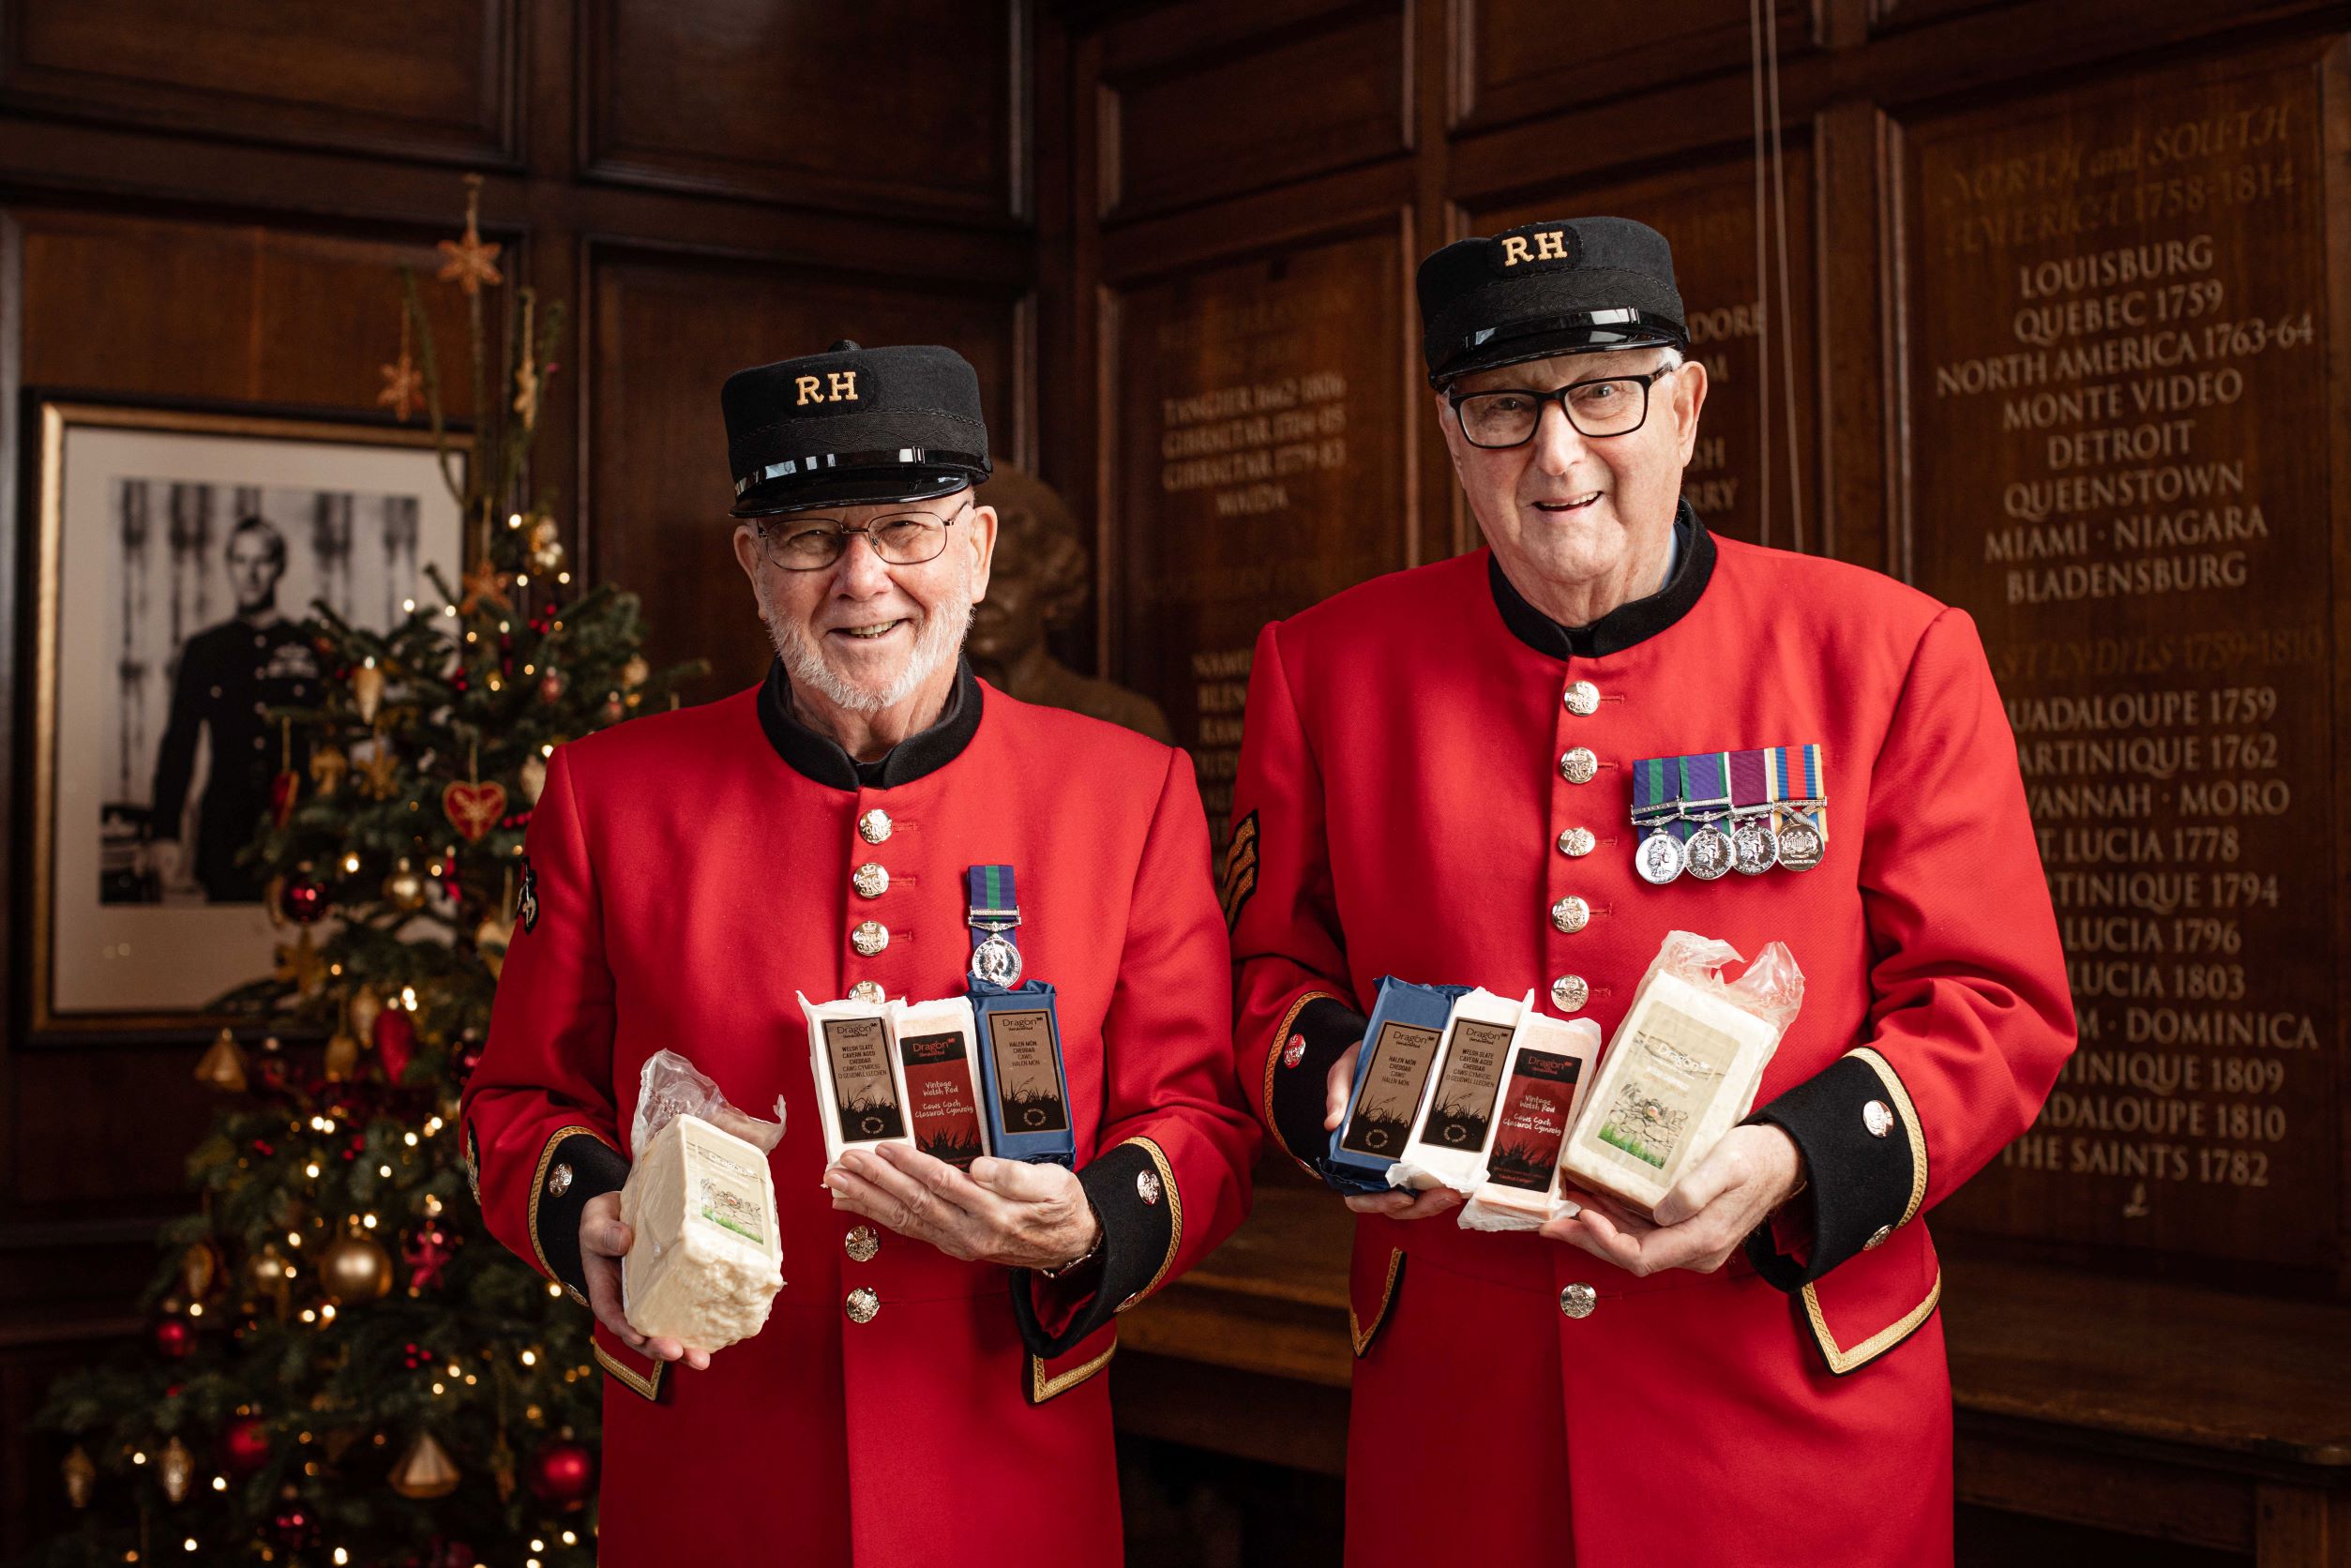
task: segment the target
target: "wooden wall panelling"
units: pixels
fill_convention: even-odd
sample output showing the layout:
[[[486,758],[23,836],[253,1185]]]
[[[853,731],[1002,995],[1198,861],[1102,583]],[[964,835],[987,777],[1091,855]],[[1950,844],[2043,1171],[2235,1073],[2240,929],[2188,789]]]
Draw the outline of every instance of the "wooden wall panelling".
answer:
[[[2330,113],[2314,45],[2143,70],[2046,96],[1905,124],[1908,479],[1920,585],[1974,614],[2003,687],[2067,948],[2084,1039],[2037,1124],[1954,1201],[1953,1217],[1990,1230],[2335,1275],[2342,1229],[2340,989],[2332,538],[2345,521],[2330,481],[2327,366],[2343,364],[2345,324],[2331,308],[2321,115]]]
[[[1814,309],[1817,384],[1811,391],[1819,413],[1816,550],[1822,553],[1899,576],[1903,570],[1890,554],[1893,424],[1893,341],[1889,324],[1891,232],[1886,210],[1891,197],[1892,128],[1876,105],[1846,101],[1824,112],[1816,121],[1813,146],[1816,196],[1809,217],[1817,265]]]
[[[1415,231],[1409,209],[1393,208],[1385,219],[1189,264],[1182,271],[1119,281],[1108,294],[1100,419],[1115,481],[1101,501],[1114,567],[1111,676],[1156,700],[1198,770],[1206,811],[1219,842],[1225,834],[1251,651],[1259,627],[1364,579],[1409,564],[1417,515],[1411,478],[1405,251]]]
[[[2351,533],[2340,524],[2351,516],[2351,45],[2339,38],[2323,51],[2317,67],[2323,120],[2325,233],[2320,244],[2328,260],[2328,313],[2332,339],[2328,348],[2325,445],[2329,455],[2333,552],[2332,601],[2339,605],[2351,598]],[[2351,768],[2351,644],[2337,630],[2332,669],[2335,777]],[[2339,1192],[2351,1196],[2351,1061],[2338,1065],[2335,1127],[2339,1155]],[[2351,1018],[2351,964],[2334,964],[2334,997],[2338,1018]],[[2333,913],[2336,933],[2351,930],[2351,892],[2338,878]],[[2338,1240],[2337,1294],[2351,1298],[2351,1247]],[[2334,841],[2341,842],[2351,829],[2351,792],[2337,792]]]
[[[1112,51],[1099,86],[1108,179],[1102,195],[1105,219],[1165,211],[1408,152],[1414,143],[1416,115],[1411,81],[1413,7],[1401,0],[1335,4],[1246,7],[1260,32],[1235,38],[1230,16],[1202,18],[1199,8],[1183,8],[1183,21],[1203,24],[1198,30],[1163,38],[1175,12]]]
[[[1455,0],[1454,126],[1461,130],[1481,129],[1578,106],[1623,98],[1666,84],[1728,75],[1743,77],[1752,54],[1750,8],[1743,0],[1686,0],[1661,6],[1645,0],[1589,0],[1565,12],[1552,0]],[[1814,46],[1817,0],[1772,0],[1771,12],[1783,62],[1801,56]],[[1717,92],[1738,95],[1739,83],[1711,83]],[[1625,128],[1637,138],[1639,120]]]
[[[1775,342],[1768,385],[1763,375],[1764,331],[1778,310],[1776,287],[1767,300],[1757,266],[1756,194],[1753,164],[1744,158],[1609,186],[1582,185],[1473,216],[1472,233],[1491,234],[1536,219],[1604,214],[1635,219],[1660,230],[1673,246],[1676,276],[1693,334],[1692,357],[1708,367],[1709,387],[1696,453],[1685,473],[1684,493],[1711,528],[1753,542],[1816,550],[1820,543],[1818,467],[1814,439],[1816,347],[1812,314],[1815,299],[1810,154],[1801,144],[1786,150],[1787,247],[1796,319],[1780,335],[1793,350],[1796,423],[1802,511],[1795,512],[1789,476],[1786,385]],[[1768,445],[1759,423],[1767,399],[1771,409]],[[1767,471],[1771,497],[1764,505]]]
[[[845,337],[868,345],[934,342],[956,348],[976,366],[994,453],[1016,461],[1033,462],[1030,388],[1024,377],[1031,316],[1024,292],[939,278],[855,275],[601,244],[591,252],[588,274],[594,318],[588,343],[589,486],[597,499],[596,552],[599,576],[625,584],[641,597],[648,624],[647,656],[658,663],[693,656],[708,657],[715,672],[686,695],[700,701],[750,686],[764,671],[771,651],[729,544],[731,494],[718,391],[727,375],[748,366],[816,352]]]
[[[896,0],[844,7],[830,0],[706,0],[686,7],[656,0],[596,0],[580,11],[584,171],[590,178],[883,213],[1009,221],[1026,213],[1025,181],[1017,151],[1025,116],[1025,0],[949,6]]]
[[[234,6],[186,0],[18,0],[0,12],[0,106],[23,112],[90,118],[180,132],[361,150],[392,157],[505,162],[517,156],[519,0],[412,0],[398,6],[319,6],[304,0],[242,0]]]

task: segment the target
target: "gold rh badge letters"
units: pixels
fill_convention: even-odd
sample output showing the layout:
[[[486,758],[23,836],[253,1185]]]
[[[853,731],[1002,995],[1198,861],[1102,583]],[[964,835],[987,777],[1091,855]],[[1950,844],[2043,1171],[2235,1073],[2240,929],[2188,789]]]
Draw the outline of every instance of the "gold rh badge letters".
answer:
[[[814,375],[804,375],[795,378],[796,406],[804,406],[811,402],[859,400],[856,386],[857,372],[852,369],[828,372],[829,380]]]
[[[1503,240],[1504,266],[1514,266],[1533,260],[1564,260],[1567,256],[1563,231],[1549,231],[1535,235],[1532,248],[1526,236],[1506,236]]]

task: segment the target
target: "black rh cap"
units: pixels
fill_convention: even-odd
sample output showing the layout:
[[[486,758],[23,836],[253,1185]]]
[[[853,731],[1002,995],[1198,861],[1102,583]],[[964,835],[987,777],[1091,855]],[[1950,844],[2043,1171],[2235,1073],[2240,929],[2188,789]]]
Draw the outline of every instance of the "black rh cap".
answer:
[[[1440,386],[1465,373],[1560,354],[1654,345],[1688,346],[1684,309],[1674,279],[1670,245],[1659,232],[1634,219],[1602,217],[1530,222],[1488,237],[1468,238],[1443,247],[1426,258],[1417,271],[1417,292],[1423,320],[1424,355],[1431,384]]]
[[[977,377],[972,367],[951,348],[919,345],[867,349],[842,339],[822,354],[740,370],[726,381],[721,392],[736,517],[756,517],[817,505],[849,505],[925,500],[983,482],[992,472]]]

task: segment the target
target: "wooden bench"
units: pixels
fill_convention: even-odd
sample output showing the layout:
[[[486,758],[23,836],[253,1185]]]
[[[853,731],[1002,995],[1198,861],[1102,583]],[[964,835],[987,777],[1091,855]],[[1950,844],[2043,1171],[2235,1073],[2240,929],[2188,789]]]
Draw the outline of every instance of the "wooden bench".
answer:
[[[2264,1568],[2351,1568],[2351,1306],[2253,1298],[2184,1285],[2134,1282],[2056,1268],[1947,1258],[1943,1304],[1956,1409],[1956,1489],[1962,1502],[2247,1555]],[[1345,1293],[1349,1224],[1334,1199],[1316,1190],[1262,1187],[1251,1220],[1200,1267],[1123,1318],[1114,1387],[1121,1430],[1334,1476],[1342,1473],[1349,1356]]]

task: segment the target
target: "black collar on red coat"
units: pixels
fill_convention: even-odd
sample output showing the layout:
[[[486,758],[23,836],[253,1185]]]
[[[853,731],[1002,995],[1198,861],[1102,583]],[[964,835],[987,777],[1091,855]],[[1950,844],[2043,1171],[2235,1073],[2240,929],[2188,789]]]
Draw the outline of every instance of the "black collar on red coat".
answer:
[[[1507,628],[1529,647],[1554,658],[1598,657],[1622,651],[1669,628],[1695,606],[1709,581],[1715,564],[1717,549],[1689,503],[1682,501],[1674,522],[1679,554],[1673,577],[1660,593],[1625,604],[1588,626],[1569,627],[1554,622],[1530,604],[1507,579],[1497,560],[1489,554],[1489,585],[1499,611]]]
[[[946,707],[938,722],[906,738],[875,761],[855,761],[837,743],[803,723],[793,710],[790,682],[779,658],[774,660],[758,697],[759,720],[773,747],[786,763],[812,781],[844,791],[891,788],[916,780],[946,765],[963,751],[980,726],[983,704],[982,691],[968,660],[959,658],[956,680]]]

